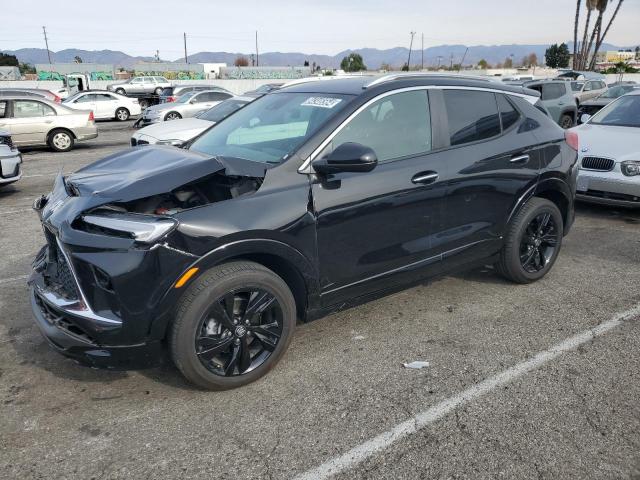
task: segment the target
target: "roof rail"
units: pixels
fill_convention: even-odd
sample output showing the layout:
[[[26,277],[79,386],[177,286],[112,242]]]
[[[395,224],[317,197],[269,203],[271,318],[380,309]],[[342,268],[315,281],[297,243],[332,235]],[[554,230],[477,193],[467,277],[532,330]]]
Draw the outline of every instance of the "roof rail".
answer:
[[[293,80],[286,83],[280,89],[292,86],[311,82],[318,81],[325,81],[356,77],[371,76],[366,74],[347,74],[345,75],[335,75],[325,76],[307,77]]]
[[[369,88],[377,85],[399,79],[406,78],[461,78],[488,82],[492,82],[491,77],[487,77],[472,75],[445,73],[440,73],[432,72],[434,73],[412,72],[404,72],[400,73],[396,73],[383,75],[378,77],[371,82],[363,86],[363,89]]]

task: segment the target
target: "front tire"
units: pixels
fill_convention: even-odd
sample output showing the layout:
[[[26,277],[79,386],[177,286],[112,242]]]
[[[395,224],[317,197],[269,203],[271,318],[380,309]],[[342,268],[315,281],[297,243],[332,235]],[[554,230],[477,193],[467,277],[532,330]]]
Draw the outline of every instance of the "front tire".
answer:
[[[115,114],[115,118],[119,121],[126,121],[130,118],[130,114],[129,110],[123,107],[121,107],[116,110]]]
[[[115,90],[115,93],[125,96],[126,95],[126,91],[122,88],[119,88]]]
[[[294,298],[286,283],[276,274],[262,265],[251,262],[239,261],[216,266],[203,274],[193,282],[178,304],[177,312],[169,336],[170,349],[174,363],[187,379],[202,388],[212,390],[223,390],[235,388],[257,380],[275,366],[286,350],[292,338],[296,320],[296,307]]]
[[[171,111],[173,112],[169,112],[165,117],[165,121],[177,120],[182,118],[182,116],[177,112]]]
[[[534,197],[527,202],[510,223],[497,267],[498,271],[506,278],[516,283],[525,284],[534,282],[542,278],[549,272],[556,260],[562,245],[563,231],[563,221],[561,213],[555,204],[548,200]]]
[[[154,92],[156,94],[154,95],[160,96],[163,90],[164,89],[159,87],[157,88],[156,88]]]
[[[51,131],[48,137],[48,144],[50,148],[57,152],[68,152],[73,148],[74,144],[74,139],[73,134],[67,130],[61,129],[58,129]]]

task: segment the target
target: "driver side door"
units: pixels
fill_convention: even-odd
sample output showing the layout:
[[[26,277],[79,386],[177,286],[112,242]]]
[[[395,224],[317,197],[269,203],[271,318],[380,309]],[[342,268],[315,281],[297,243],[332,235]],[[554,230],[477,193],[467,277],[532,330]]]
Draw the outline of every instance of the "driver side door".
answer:
[[[396,285],[422,276],[440,262],[441,255],[434,249],[433,234],[437,230],[444,207],[445,185],[439,181],[439,175],[446,179],[445,166],[438,155],[432,155],[432,135],[428,91],[423,89],[384,95],[371,103],[340,126],[315,158],[319,160],[344,143],[355,142],[374,150],[379,164],[369,173],[340,173],[316,176],[312,183],[313,205],[316,221],[319,269],[321,280],[321,301],[324,306],[330,306],[367,294],[388,289]]]

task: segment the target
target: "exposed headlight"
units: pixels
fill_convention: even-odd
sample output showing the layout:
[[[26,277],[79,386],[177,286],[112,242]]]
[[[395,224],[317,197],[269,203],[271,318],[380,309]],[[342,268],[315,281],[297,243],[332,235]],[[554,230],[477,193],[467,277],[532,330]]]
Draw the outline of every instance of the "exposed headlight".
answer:
[[[118,233],[127,235],[137,241],[145,243],[152,243],[158,240],[167,234],[177,226],[177,222],[173,219],[164,217],[157,217],[137,214],[115,213],[95,213],[83,215],[82,219],[85,223]]]
[[[623,174],[627,176],[635,176],[640,175],[640,161],[625,161],[621,163],[621,169]]]
[[[179,148],[183,146],[185,142],[183,140],[175,139],[166,139],[164,140],[160,140],[155,143],[158,145],[169,145],[174,146]]]

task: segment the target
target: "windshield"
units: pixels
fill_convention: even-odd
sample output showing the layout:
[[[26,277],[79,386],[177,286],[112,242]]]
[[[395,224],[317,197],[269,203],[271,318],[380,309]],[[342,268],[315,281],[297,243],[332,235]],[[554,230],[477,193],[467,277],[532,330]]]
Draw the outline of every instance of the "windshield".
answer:
[[[596,125],[620,126],[631,127],[640,127],[640,95],[630,95],[621,97],[598,112],[592,119],[590,123]]]
[[[602,94],[599,98],[617,98],[631,91],[634,88],[630,86],[616,86],[611,88]]]
[[[584,82],[571,82],[571,87],[573,91],[581,91],[583,86],[584,86]]]
[[[62,100],[62,103],[70,103],[72,102],[80,96],[83,92],[79,92]]]
[[[189,149],[215,156],[241,158],[264,163],[279,163],[311,137],[325,122],[343,108],[352,97],[346,95],[318,93],[275,93],[263,97],[250,103],[230,117],[195,140]]]
[[[192,91],[184,94],[178,97],[175,101],[175,103],[188,103],[193,96],[200,92],[196,92]]]
[[[195,116],[201,119],[213,122],[219,122],[249,102],[246,101],[229,99]]]

